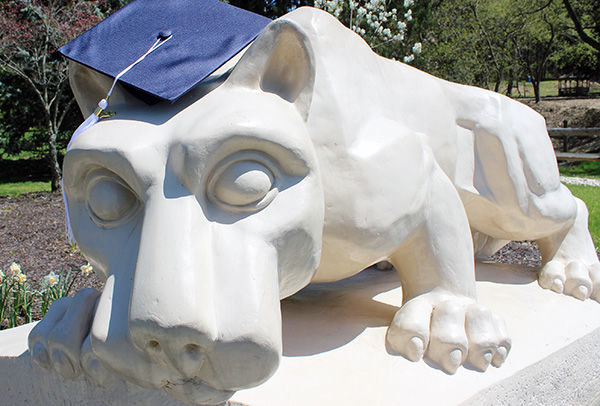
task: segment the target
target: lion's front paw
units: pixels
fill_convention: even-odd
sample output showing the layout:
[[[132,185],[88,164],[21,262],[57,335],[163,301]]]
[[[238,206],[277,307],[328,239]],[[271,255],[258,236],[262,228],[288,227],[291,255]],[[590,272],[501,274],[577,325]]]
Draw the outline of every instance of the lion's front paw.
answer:
[[[405,303],[395,316],[387,332],[387,342],[392,349],[412,361],[419,361],[424,355],[448,373],[453,373],[466,361],[478,370],[485,371],[490,363],[496,367],[502,365],[512,346],[503,319],[472,300],[463,297],[441,296],[429,293],[417,297]]]
[[[30,333],[28,339],[29,350],[33,361],[46,370],[53,370],[68,379],[75,379],[84,374],[100,385],[105,386],[109,385],[113,379],[108,370],[104,367],[93,353],[91,349],[89,334],[96,304],[99,294],[96,290],[88,288],[77,293],[73,298],[65,297],[55,301],[44,318],[34,328]]]
[[[539,283],[543,288],[550,289],[558,293],[564,293],[582,300],[584,300],[590,297],[600,302],[600,264],[596,263],[590,266],[586,266],[583,262],[576,260],[571,261],[565,264],[565,261],[555,260],[551,260],[540,269],[538,279]]]

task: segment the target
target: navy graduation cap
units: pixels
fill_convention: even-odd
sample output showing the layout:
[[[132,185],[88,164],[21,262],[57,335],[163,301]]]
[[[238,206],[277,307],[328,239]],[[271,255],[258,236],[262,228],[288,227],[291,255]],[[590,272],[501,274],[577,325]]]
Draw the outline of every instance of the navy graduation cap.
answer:
[[[117,79],[123,83],[139,97],[146,101],[163,100],[173,102],[191,89],[234,56],[258,36],[261,31],[271,20],[267,18],[216,0],[134,0],[94,27],[59,49],[59,53],[72,60],[114,78],[121,73],[139,58],[138,63]]]

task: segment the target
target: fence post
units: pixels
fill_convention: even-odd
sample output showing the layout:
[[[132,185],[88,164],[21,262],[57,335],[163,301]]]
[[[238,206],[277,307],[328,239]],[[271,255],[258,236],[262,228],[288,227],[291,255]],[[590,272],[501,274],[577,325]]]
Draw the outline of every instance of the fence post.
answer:
[[[568,135],[564,135],[563,138],[563,152],[568,152]],[[564,120],[563,122],[563,126],[564,128],[568,128],[568,120]]]

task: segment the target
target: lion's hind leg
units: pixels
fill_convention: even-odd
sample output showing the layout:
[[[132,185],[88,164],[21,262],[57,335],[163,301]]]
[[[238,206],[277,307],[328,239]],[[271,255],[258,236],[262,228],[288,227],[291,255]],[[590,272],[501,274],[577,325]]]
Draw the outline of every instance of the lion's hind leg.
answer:
[[[471,229],[497,240],[536,240],[542,254],[542,267],[539,273],[539,282],[542,287],[573,296],[583,300],[589,297],[599,299],[598,284],[600,264],[592,241],[587,228],[587,208],[583,202],[574,198],[570,191],[560,183],[556,160],[543,118],[523,105],[505,98],[499,98],[496,118],[469,122],[463,119],[462,125],[472,131],[474,142],[473,188],[460,190]]]

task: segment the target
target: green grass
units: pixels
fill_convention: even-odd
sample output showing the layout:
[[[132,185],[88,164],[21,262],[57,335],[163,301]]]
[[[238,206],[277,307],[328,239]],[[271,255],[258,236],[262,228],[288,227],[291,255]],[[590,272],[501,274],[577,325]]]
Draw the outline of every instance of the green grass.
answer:
[[[588,207],[589,215],[589,229],[596,248],[598,251],[600,247],[600,187],[583,186],[575,185],[566,185],[574,195],[584,201]]]
[[[600,178],[600,161],[581,161],[574,163],[568,163],[559,165],[559,170],[561,175],[566,176],[571,176],[591,178],[598,179]]]
[[[17,197],[25,193],[33,192],[46,191],[51,191],[51,186],[49,181],[45,182],[39,181],[26,181],[24,182],[14,182],[0,183],[0,196],[8,196]]]

